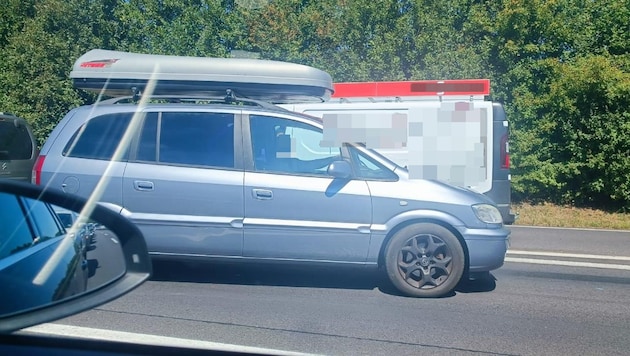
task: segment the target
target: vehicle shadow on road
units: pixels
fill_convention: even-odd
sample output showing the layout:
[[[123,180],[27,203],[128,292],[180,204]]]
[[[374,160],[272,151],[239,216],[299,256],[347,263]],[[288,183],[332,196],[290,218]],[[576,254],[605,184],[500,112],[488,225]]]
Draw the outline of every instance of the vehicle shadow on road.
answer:
[[[359,268],[348,268],[266,265],[203,263],[186,263],[161,261],[153,263],[153,274],[150,280],[169,282],[208,283],[221,284],[277,286],[319,288],[378,290],[383,293],[395,296],[403,296],[389,281],[384,273],[373,269]],[[463,281],[456,287],[455,291],[446,297],[453,296],[457,293],[477,293],[493,291],[496,285],[493,277],[472,281]]]

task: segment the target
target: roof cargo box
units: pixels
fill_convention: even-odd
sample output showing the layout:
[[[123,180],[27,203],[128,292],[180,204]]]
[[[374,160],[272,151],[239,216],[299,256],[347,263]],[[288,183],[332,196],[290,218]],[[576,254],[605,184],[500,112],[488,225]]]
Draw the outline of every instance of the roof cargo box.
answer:
[[[274,103],[309,102],[319,102],[328,100],[333,92],[332,80],[329,74],[319,69],[299,64],[276,61],[238,58],[219,58],[157,55],[95,49],[86,53],[76,60],[70,75],[76,88],[101,93],[105,96],[114,97],[134,95],[134,88],[141,92],[153,75],[158,80],[153,95],[193,95],[224,96],[229,88],[237,96]]]

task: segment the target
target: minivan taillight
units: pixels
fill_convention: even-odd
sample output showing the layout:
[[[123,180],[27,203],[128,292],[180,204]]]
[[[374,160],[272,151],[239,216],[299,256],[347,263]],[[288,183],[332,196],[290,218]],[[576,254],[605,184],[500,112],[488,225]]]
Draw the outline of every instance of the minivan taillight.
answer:
[[[509,148],[508,137],[506,133],[501,139],[500,149],[501,167],[503,169],[509,169],[510,167],[510,161]]]
[[[33,167],[31,180],[33,184],[40,185],[41,183],[41,175],[44,162],[45,158],[45,155],[39,155]]]

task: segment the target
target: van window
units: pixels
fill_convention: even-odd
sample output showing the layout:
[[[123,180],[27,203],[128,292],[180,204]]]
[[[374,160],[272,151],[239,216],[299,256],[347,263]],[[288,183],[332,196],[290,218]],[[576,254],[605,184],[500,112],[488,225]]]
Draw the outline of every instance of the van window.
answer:
[[[33,143],[29,134],[27,127],[23,125],[15,126],[13,120],[0,120],[0,160],[28,160],[32,158]]]
[[[72,157],[96,159],[111,160],[131,120],[133,113],[119,113],[100,116],[92,119],[82,126],[64,148],[63,155]]]
[[[226,113],[196,113],[172,112],[170,113],[162,113],[159,126],[159,147],[157,161],[163,163],[230,168],[234,168],[234,115]],[[152,133],[158,131],[148,127],[143,132],[140,144],[141,147],[146,146],[150,152]],[[152,158],[145,151],[141,151],[143,158]],[[147,120],[147,125],[151,125],[153,121]],[[144,136],[144,132],[149,133]]]

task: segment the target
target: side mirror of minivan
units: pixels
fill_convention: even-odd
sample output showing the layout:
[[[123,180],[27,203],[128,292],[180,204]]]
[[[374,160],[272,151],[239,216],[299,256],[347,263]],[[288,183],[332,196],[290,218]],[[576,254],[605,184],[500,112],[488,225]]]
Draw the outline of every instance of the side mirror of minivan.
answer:
[[[55,189],[4,178],[0,178],[0,270],[0,283],[2,290],[0,294],[0,334],[8,333],[27,327],[69,316],[113,300],[137,287],[150,276],[152,267],[145,240],[139,228],[125,217],[107,207]],[[62,223],[57,211],[69,212],[89,221],[93,220],[103,225],[105,229],[90,233],[81,226],[61,229]],[[34,225],[40,228],[39,234],[34,233]]]
[[[350,165],[347,161],[339,160],[340,161],[335,161],[330,164],[327,170],[328,174],[336,178],[340,178],[345,179],[352,177],[352,169]]]

